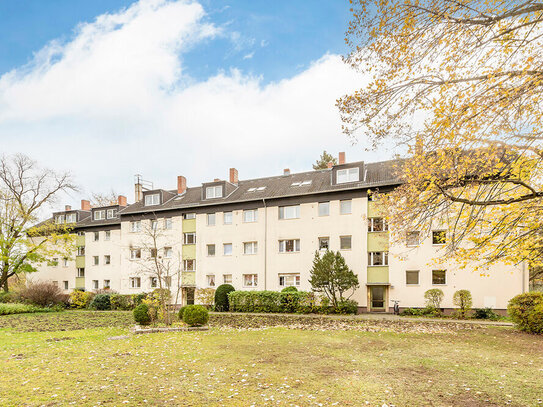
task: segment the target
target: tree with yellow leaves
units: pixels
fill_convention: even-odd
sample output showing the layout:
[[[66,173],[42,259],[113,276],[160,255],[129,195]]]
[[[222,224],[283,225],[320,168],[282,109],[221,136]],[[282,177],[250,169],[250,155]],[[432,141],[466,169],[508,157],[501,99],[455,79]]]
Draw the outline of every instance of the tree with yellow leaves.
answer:
[[[394,239],[405,239],[406,231],[417,230],[426,235],[437,225],[448,226],[447,254],[461,261],[480,260],[481,266],[500,261],[515,264],[525,260],[533,267],[543,260],[543,137],[542,130],[543,108],[543,3],[535,1],[409,0],[361,0],[354,3],[346,40],[351,50],[345,61],[356,69],[371,76],[370,84],[338,100],[346,134],[355,139],[360,134],[367,136],[374,147],[393,141],[403,158],[396,169],[402,185],[385,196],[391,223],[396,225]]]

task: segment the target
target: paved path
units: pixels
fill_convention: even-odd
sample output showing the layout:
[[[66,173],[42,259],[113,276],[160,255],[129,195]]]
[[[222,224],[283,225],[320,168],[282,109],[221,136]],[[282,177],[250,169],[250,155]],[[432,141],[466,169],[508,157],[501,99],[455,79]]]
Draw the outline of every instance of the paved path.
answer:
[[[513,323],[504,321],[497,321],[470,319],[466,320],[447,318],[406,317],[384,313],[367,313],[355,315],[334,315],[312,314],[288,314],[282,313],[278,314],[268,313],[234,313],[228,312],[226,313],[217,313],[220,314],[245,315],[254,315],[269,316],[273,315],[286,316],[293,315],[299,317],[314,317],[337,318],[344,319],[367,320],[388,320],[415,323],[423,323],[427,322],[440,323],[455,323],[492,326],[513,326]]]

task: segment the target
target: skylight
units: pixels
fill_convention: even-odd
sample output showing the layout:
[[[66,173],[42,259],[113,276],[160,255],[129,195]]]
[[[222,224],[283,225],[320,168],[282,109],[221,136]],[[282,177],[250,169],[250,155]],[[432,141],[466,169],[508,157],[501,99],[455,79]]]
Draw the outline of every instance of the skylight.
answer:
[[[266,189],[266,186],[261,186],[263,187],[252,187],[247,190],[249,192],[262,191]]]
[[[305,186],[313,184],[311,180],[307,180],[305,181],[294,182],[290,185],[294,187],[299,186]]]

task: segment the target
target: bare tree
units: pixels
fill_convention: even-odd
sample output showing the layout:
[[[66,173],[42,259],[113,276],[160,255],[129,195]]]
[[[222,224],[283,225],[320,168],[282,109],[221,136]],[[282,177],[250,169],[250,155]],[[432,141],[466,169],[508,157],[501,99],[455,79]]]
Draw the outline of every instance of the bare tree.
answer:
[[[3,156],[0,161],[0,286],[5,291],[9,291],[8,279],[19,274],[36,271],[35,264],[45,261],[54,253],[60,253],[67,257],[70,252],[72,239],[69,233],[70,225],[47,222],[38,224],[41,209],[54,203],[59,193],[77,190],[69,173],[59,173],[39,167],[36,162],[24,155],[19,154],[12,156]]]
[[[181,253],[178,251],[174,254],[174,246],[180,247],[179,241],[172,241],[165,227],[165,220],[154,217],[148,222],[144,222],[142,230],[141,242],[139,246],[142,250],[139,272],[143,275],[151,278],[156,284],[158,291],[160,306],[164,313],[164,322],[169,325],[172,321],[170,310],[173,304],[177,304],[181,290],[182,284],[182,264]]]
[[[108,193],[104,193],[94,192],[91,193],[91,205],[97,207],[101,207],[115,205],[118,203],[118,194],[112,189]]]

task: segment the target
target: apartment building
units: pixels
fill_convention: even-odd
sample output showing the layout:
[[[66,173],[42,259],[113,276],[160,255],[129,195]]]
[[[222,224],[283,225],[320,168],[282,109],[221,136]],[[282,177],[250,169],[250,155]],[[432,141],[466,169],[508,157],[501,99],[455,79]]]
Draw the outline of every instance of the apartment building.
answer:
[[[156,275],[145,263],[158,259],[168,270],[168,283],[179,290],[176,297],[180,304],[193,303],[196,288],[213,288],[226,282],[240,290],[278,290],[291,285],[303,290],[310,290],[309,275],[315,250],[340,250],[349,266],[359,277],[360,287],[351,298],[358,302],[361,311],[388,312],[394,299],[400,301],[400,307],[424,307],[424,292],[430,288],[440,288],[445,292],[444,308],[453,308],[453,293],[461,288],[472,291],[475,307],[491,307],[498,310],[505,309],[510,298],[528,289],[527,272],[518,267],[502,265],[494,266],[484,275],[458,266],[442,258],[442,247],[447,238],[447,230],[436,229],[430,239],[421,240],[417,231],[406,231],[405,243],[392,245],[389,240],[389,231],[379,203],[371,200],[370,190],[388,191],[399,185],[393,174],[393,161],[372,163],[346,162],[344,153],[340,153],[339,163],[324,170],[294,173],[285,168],[283,175],[240,181],[236,168],[231,168],[227,180],[216,179],[188,189],[185,177],[177,176],[177,188],[173,190],[157,189],[146,190],[136,183],[134,204],[127,205],[126,198],[120,197],[117,205],[92,209],[86,200],[70,221],[77,236],[77,254],[63,267],[45,264],[33,278],[56,281],[67,291],[77,288],[88,290],[109,288],[121,293],[149,292],[158,286]],[[75,213],[71,209],[53,214],[53,221],[66,222],[68,214]]]

